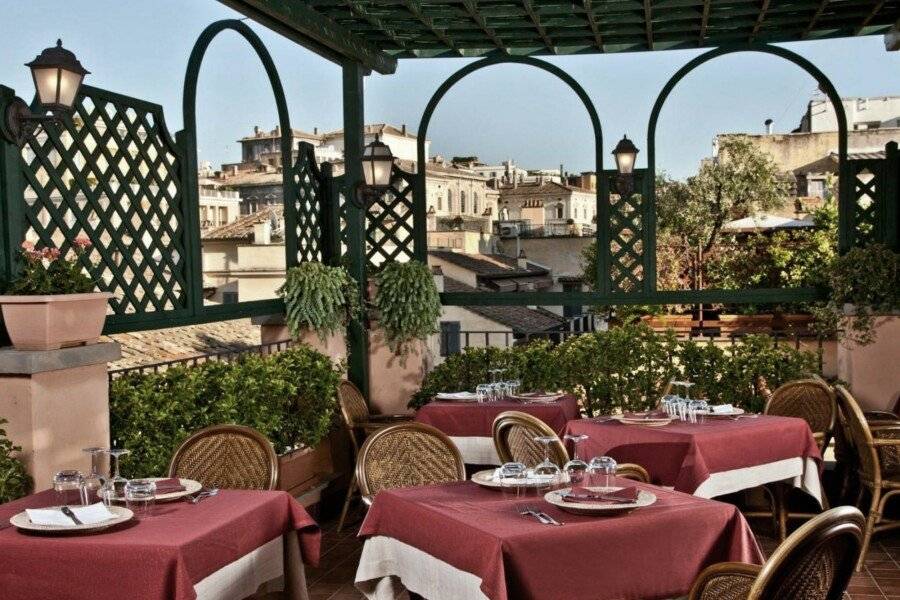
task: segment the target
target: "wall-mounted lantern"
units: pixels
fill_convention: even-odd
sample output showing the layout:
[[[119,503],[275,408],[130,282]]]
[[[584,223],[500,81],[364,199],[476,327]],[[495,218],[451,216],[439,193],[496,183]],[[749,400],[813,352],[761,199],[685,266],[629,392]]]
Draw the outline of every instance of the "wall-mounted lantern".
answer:
[[[364,147],[362,159],[363,181],[358,184],[354,198],[356,205],[360,208],[366,208],[381,196],[386,193],[390,186],[394,158],[389,147],[377,138]]]
[[[612,152],[615,158],[618,175],[616,182],[616,190],[620,196],[630,196],[633,192],[633,173],[636,157],[639,151],[632,141],[625,134]]]
[[[2,134],[10,141],[21,146],[41,123],[59,122],[61,114],[71,111],[85,75],[89,74],[72,52],[63,48],[61,40],[57,40],[56,46],[44,49],[34,60],[26,64],[31,70],[39,105],[44,112],[51,111],[51,115],[33,113],[27,103],[17,96],[8,102],[3,111]]]

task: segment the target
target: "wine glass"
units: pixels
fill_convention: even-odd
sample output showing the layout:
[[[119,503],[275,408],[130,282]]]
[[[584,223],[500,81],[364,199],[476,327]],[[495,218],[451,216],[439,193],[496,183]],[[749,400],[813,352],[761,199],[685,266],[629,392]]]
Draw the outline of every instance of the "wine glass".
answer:
[[[478,384],[476,388],[476,395],[478,403],[483,403],[491,399],[491,388],[490,384]]]
[[[90,447],[82,450],[91,455],[91,469],[89,474],[85,476],[84,481],[85,496],[89,504],[102,498],[101,490],[102,490],[106,480],[102,473],[102,458],[106,450],[99,447]]]
[[[131,452],[123,448],[111,448],[106,451],[111,457],[110,463],[111,471],[110,477],[107,481],[103,491],[104,501],[109,505],[114,498],[123,497],[126,484],[128,480],[120,475],[120,466],[121,458]]]
[[[584,477],[589,465],[578,457],[578,444],[590,437],[584,434],[575,435],[571,434],[566,434],[563,439],[571,442],[573,447],[573,452],[572,457],[563,467],[563,471],[567,474],[569,482],[572,486],[580,485],[583,481]]]
[[[544,460],[534,467],[533,471],[536,476],[548,479],[560,475],[560,468],[550,460],[550,444],[555,442],[559,439],[554,435],[550,436],[536,436],[533,440],[544,445]]]
[[[602,481],[603,485],[598,487],[610,488],[611,478],[616,473],[617,465],[616,461],[612,457],[606,456],[599,457],[594,457],[590,462],[588,468],[588,475],[593,487]]]

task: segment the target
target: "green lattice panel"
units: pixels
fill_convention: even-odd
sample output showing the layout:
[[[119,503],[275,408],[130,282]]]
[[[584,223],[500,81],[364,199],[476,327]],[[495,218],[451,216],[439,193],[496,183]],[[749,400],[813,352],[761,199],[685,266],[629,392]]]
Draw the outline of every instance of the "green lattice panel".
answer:
[[[98,282],[98,288],[114,293],[109,312],[128,320],[145,313],[186,309],[188,280],[187,240],[180,170],[183,163],[176,146],[166,129],[161,106],[84,85],[72,116],[61,125],[38,129],[27,141],[22,151],[21,167],[25,183],[25,233],[38,247],[51,246],[70,253],[74,239],[84,236],[92,240],[93,248],[82,257],[84,266]]]
[[[324,185],[322,174],[316,162],[313,145],[301,141],[298,147],[298,155],[294,165],[293,174],[295,197],[292,206],[296,214],[297,262],[323,261],[322,232],[322,216]]]
[[[376,268],[385,263],[393,261],[402,262],[411,260],[414,256],[413,217],[413,190],[415,175],[402,170],[395,166],[393,170],[391,188],[368,208],[366,222],[365,250],[368,268]]]
[[[644,238],[645,234],[644,211],[644,196],[638,192],[642,189],[642,179],[635,175],[634,185],[635,193],[628,195],[615,194],[615,177],[610,186],[609,206],[608,237],[609,291],[613,294],[633,294],[642,292],[644,283]]]
[[[885,161],[877,159],[858,159],[848,161],[848,166],[851,176],[850,190],[852,199],[852,221],[853,227],[851,244],[855,246],[864,246],[871,242],[881,241],[880,215],[884,201],[884,183]]]

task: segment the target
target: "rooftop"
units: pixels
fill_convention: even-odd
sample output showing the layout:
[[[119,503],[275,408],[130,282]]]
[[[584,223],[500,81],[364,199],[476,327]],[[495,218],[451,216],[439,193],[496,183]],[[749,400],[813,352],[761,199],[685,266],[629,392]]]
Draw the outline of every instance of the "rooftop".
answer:
[[[213,228],[203,232],[201,238],[204,240],[241,240],[252,241],[253,237],[254,225],[269,220],[279,220],[283,218],[283,208],[280,204],[276,206],[270,206],[251,214],[242,216],[228,224]]]
[[[472,254],[441,250],[429,250],[428,255],[456,265],[472,272],[481,277],[490,278],[499,278],[548,275],[549,271],[545,268],[529,261],[526,268],[520,268],[516,259],[499,255]]]
[[[531,333],[544,332],[557,329],[566,324],[566,319],[547,310],[541,309],[533,309],[523,306],[484,306],[466,305],[465,309],[502,325],[508,326],[516,333]],[[449,292],[474,292],[491,293],[491,292],[475,288],[455,279],[444,276],[444,291]]]
[[[586,188],[545,180],[543,181],[528,181],[515,184],[505,184],[500,186],[500,192],[502,196],[528,195],[543,194],[557,194],[563,192],[577,192],[594,193],[594,191]]]

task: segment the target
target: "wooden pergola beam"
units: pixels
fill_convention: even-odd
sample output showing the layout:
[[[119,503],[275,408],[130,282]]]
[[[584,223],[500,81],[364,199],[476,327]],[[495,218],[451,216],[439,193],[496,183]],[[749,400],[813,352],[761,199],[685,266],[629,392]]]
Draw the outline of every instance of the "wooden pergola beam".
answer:
[[[881,11],[885,4],[885,0],[880,0],[872,9],[855,30],[853,35],[859,35],[879,12]]]
[[[531,0],[522,0],[524,9],[534,25],[541,39],[550,51],[555,54],[557,52],[551,39],[548,35],[546,29],[542,24],[539,16],[535,11]]]
[[[463,0],[463,7],[470,18],[479,26],[482,31],[496,46],[502,52],[508,54],[509,52],[502,40],[497,36],[495,31],[488,26],[484,17],[478,10],[477,0]]]
[[[369,13],[366,9],[361,7],[353,0],[344,0],[345,4],[353,15],[358,15],[378,30],[383,32],[393,42],[398,45],[402,50],[408,50],[406,43],[401,39],[397,37],[394,30],[377,17]]]
[[[423,24],[430,33],[435,36],[438,40],[449,48],[449,50],[459,55],[462,55],[453,40],[448,37],[445,32],[436,26],[431,18],[424,13],[418,0],[402,0],[402,4],[410,14],[412,14],[419,22]]]
[[[702,46],[705,42],[706,34],[708,26],[709,16],[710,12],[711,0],[704,0],[703,8],[702,13],[700,30],[698,42],[698,46]]]
[[[368,69],[387,75],[396,71],[397,60],[331,19],[308,7],[305,3],[279,0],[219,0],[224,4],[332,61],[339,62],[352,59]]]
[[[748,41],[751,43],[754,41],[759,31],[766,16],[770,4],[770,0],[763,0],[761,8]]]
[[[807,26],[801,36],[804,39],[808,38],[811,32],[815,27],[819,19],[828,5],[831,0],[821,0],[814,15],[811,18]]]
[[[593,9],[592,0],[583,0],[583,8],[589,25],[595,40],[597,47],[603,52],[603,41],[599,26],[593,13]]]
[[[652,27],[652,11],[651,0],[643,0],[645,28],[645,32],[647,45],[649,50],[653,50],[654,48],[653,32]]]

